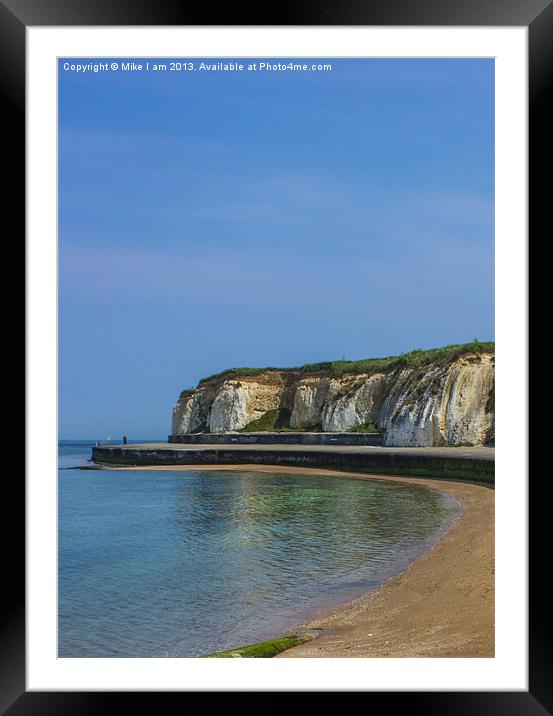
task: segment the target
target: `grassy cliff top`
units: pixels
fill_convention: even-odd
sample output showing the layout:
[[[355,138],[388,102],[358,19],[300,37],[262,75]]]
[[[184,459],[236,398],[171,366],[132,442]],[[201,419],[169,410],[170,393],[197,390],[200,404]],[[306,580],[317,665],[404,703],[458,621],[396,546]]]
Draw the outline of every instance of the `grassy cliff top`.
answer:
[[[254,376],[269,372],[288,373],[295,373],[309,375],[321,375],[340,376],[350,374],[357,374],[390,371],[405,367],[417,367],[432,363],[449,363],[463,354],[474,353],[495,353],[495,342],[481,342],[476,340],[470,343],[449,345],[444,347],[424,350],[418,349],[401,355],[381,358],[371,358],[352,361],[343,360],[314,363],[292,368],[280,368],[270,367],[260,368],[246,367],[229,369],[200,380],[198,386],[209,382],[249,376]]]

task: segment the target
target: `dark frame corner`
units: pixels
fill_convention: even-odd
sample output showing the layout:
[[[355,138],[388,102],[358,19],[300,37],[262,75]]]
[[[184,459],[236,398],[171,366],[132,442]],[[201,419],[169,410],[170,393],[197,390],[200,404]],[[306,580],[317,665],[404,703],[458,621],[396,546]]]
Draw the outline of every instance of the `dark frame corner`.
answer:
[[[54,3],[41,0],[0,0],[0,45],[3,57],[1,80],[5,134],[16,153],[11,169],[5,206],[16,208],[22,217],[25,209],[25,164],[21,160],[25,150],[25,31],[27,26],[116,25],[339,25],[527,26],[529,39],[529,101],[530,223],[536,233],[551,201],[549,180],[551,149],[551,80],[553,73],[553,2],[548,0],[465,0],[462,4],[449,0],[420,0],[416,3],[405,0],[355,0],[341,5],[330,0],[298,3],[287,0],[259,5],[255,15],[234,3],[217,10],[217,23],[212,23],[212,8],[176,0],[154,3],[143,0],[121,0],[114,2],[83,0],[58,0]],[[529,668],[529,692],[395,693],[384,695],[409,709],[410,714],[440,715],[489,714],[536,716],[553,712],[552,648],[549,591],[539,579],[543,563],[539,545],[549,545],[547,514],[539,515],[540,505],[544,511],[544,474],[539,496],[531,489],[530,556]],[[12,568],[13,577],[4,592],[8,599],[2,615],[2,626],[0,709],[12,716],[53,713],[57,716],[76,713],[91,714],[122,705],[121,693],[25,692],[25,583],[23,518],[18,529],[18,560]],[[5,504],[18,505],[18,516],[24,513],[23,481],[8,479],[4,482]],[[14,533],[6,534],[4,542],[9,552],[14,542]],[[148,694],[140,694],[142,705],[152,697]],[[382,693],[370,694],[371,704]]]

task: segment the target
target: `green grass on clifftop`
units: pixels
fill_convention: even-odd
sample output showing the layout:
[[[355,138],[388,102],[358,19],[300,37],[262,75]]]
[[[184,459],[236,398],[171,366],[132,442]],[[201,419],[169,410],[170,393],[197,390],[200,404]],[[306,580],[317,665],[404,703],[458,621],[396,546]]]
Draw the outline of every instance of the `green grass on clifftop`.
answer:
[[[386,372],[405,367],[421,367],[430,363],[439,363],[446,364],[467,353],[495,353],[495,343],[475,340],[471,343],[450,345],[445,347],[423,350],[417,349],[401,355],[381,358],[371,358],[352,361],[341,360],[308,364],[293,368],[278,368],[272,367],[258,368],[246,367],[229,369],[200,380],[199,385],[212,380],[253,376],[272,371],[276,371],[284,373],[291,372],[336,376],[365,373]]]

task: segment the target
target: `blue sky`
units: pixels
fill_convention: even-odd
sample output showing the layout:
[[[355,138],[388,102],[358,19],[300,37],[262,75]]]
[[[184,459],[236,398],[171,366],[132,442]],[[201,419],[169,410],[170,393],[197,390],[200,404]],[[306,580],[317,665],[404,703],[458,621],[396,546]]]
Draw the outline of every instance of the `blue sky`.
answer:
[[[59,73],[59,437],[161,437],[169,434],[171,409],[181,390],[209,374],[235,366],[291,366],[315,361],[381,356],[475,339],[493,340],[494,148],[494,60],[331,60],[332,72],[289,73],[151,72]]]

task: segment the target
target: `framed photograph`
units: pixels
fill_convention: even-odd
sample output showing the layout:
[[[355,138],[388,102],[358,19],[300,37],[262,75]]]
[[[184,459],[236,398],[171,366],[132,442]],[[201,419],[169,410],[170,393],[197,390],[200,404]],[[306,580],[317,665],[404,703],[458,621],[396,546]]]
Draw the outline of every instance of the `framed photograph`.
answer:
[[[27,394],[25,583],[4,615],[4,704],[9,714],[60,711],[81,702],[92,710],[102,708],[101,692],[332,691],[406,692],[425,712],[544,713],[551,708],[550,645],[536,587],[529,609],[528,528],[536,545],[544,539],[541,523],[528,521],[528,173],[546,161],[539,134],[551,64],[552,6],[543,1],[530,8],[362,3],[355,11],[323,5],[315,9],[279,7],[270,18],[225,18],[208,25],[197,9],[61,3],[53,9],[13,0],[0,9],[6,61],[4,93],[26,161]],[[14,203],[24,198],[14,182]]]

